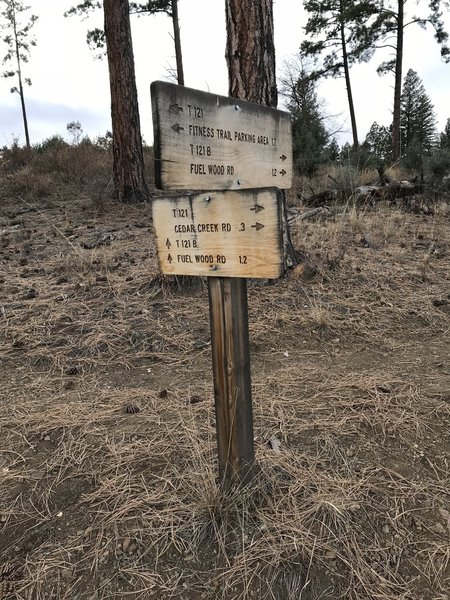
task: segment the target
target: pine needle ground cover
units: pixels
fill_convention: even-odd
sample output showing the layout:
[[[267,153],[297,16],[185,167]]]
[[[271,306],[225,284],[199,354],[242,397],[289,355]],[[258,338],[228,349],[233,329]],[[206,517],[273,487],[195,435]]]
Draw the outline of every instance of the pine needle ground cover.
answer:
[[[4,178],[0,214],[0,598],[39,599],[258,599],[447,600],[450,586],[450,233],[448,203],[437,202],[433,214],[415,213],[383,201],[374,206],[354,206],[351,202],[307,220],[296,219],[304,210],[294,190],[289,201],[294,245],[307,256],[307,268],[303,264],[279,282],[252,282],[249,286],[250,330],[257,475],[252,487],[223,495],[218,493],[207,289],[201,278],[186,282],[161,278],[158,273],[150,205],[124,206],[102,202],[61,182],[56,186],[45,173],[36,178],[24,172],[22,179]]]

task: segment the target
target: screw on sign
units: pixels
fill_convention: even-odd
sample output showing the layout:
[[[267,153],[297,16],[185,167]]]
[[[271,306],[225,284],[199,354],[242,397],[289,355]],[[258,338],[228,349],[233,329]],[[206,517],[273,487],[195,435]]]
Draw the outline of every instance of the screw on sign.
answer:
[[[182,195],[167,196],[153,199],[153,216],[160,269],[167,275],[195,275],[208,277],[217,438],[220,475],[222,483],[228,485],[238,481],[245,483],[252,478],[254,457],[246,278],[279,278],[284,270],[281,222],[282,201],[280,189],[292,187],[292,142],[290,117],[287,113],[259,105],[162,82],[154,82],[151,87],[154,134],[155,171],[157,187],[167,190],[198,190]],[[232,284],[236,277],[242,284],[237,286]]]
[[[155,82],[151,84],[154,133],[155,175],[157,187],[167,190],[217,190],[274,187],[287,190],[292,184],[292,140],[290,115],[283,111],[163,82]]]

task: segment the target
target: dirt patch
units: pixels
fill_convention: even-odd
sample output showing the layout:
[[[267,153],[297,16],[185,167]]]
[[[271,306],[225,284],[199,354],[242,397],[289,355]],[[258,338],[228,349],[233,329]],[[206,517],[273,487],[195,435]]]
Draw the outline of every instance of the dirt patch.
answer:
[[[404,212],[387,205],[357,209],[344,207],[309,221],[293,220],[293,243],[309,256],[309,269],[298,269],[279,282],[251,282],[248,288],[256,453],[259,470],[253,487],[223,496],[218,492],[207,292],[204,281],[163,280],[158,273],[150,206],[99,206],[87,199],[66,199],[49,195],[38,200],[4,198],[0,219],[0,363],[0,598],[152,598],[263,599],[363,598],[444,600],[450,586],[450,328],[450,234],[448,210],[429,216]],[[277,451],[267,442],[275,437]]]

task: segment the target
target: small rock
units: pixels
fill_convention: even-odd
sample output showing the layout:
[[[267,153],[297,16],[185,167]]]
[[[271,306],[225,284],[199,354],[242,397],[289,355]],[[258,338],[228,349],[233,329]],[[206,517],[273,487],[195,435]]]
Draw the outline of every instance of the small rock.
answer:
[[[138,547],[136,543],[132,542],[134,543],[131,543],[128,549],[128,554],[132,554],[136,551]]]
[[[272,435],[268,441],[268,443],[269,447],[273,450],[275,454],[281,454],[281,443],[279,439],[274,435],[273,436]]]
[[[388,525],[387,524],[382,527],[382,533],[384,534],[388,534],[390,533],[390,529]]]
[[[51,439],[49,435],[45,435],[43,439],[45,441],[51,441]]]
[[[346,452],[346,456],[349,457],[355,456],[354,455],[354,450],[351,448],[347,448]]]
[[[131,544],[131,539],[130,537],[126,537],[123,542],[122,544],[122,548],[123,552],[127,552]]]

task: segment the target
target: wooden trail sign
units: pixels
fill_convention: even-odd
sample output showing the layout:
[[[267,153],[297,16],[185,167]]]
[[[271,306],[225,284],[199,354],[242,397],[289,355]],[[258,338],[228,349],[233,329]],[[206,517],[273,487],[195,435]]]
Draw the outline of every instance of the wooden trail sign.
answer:
[[[204,92],[165,82],[152,82],[151,87],[154,134],[155,175],[157,187],[162,189],[223,190],[274,187],[285,189],[292,187],[292,144],[290,115],[286,112],[252,103]]]
[[[248,329],[247,278],[275,278],[281,276],[284,259],[282,249],[281,212],[281,190],[292,186],[292,144],[290,114],[271,108],[163,82],[155,82],[151,84],[156,185],[161,189],[203,192],[153,199],[153,216],[161,271],[167,274],[206,275],[208,279],[217,440],[221,484],[227,485],[251,481],[254,465],[254,450]]]
[[[240,192],[211,192],[199,194],[155,198],[153,202],[153,214],[160,268],[163,273],[173,275],[188,275],[226,277],[274,278],[281,276],[283,263],[281,223],[281,192],[275,188],[258,190],[244,190]]]

